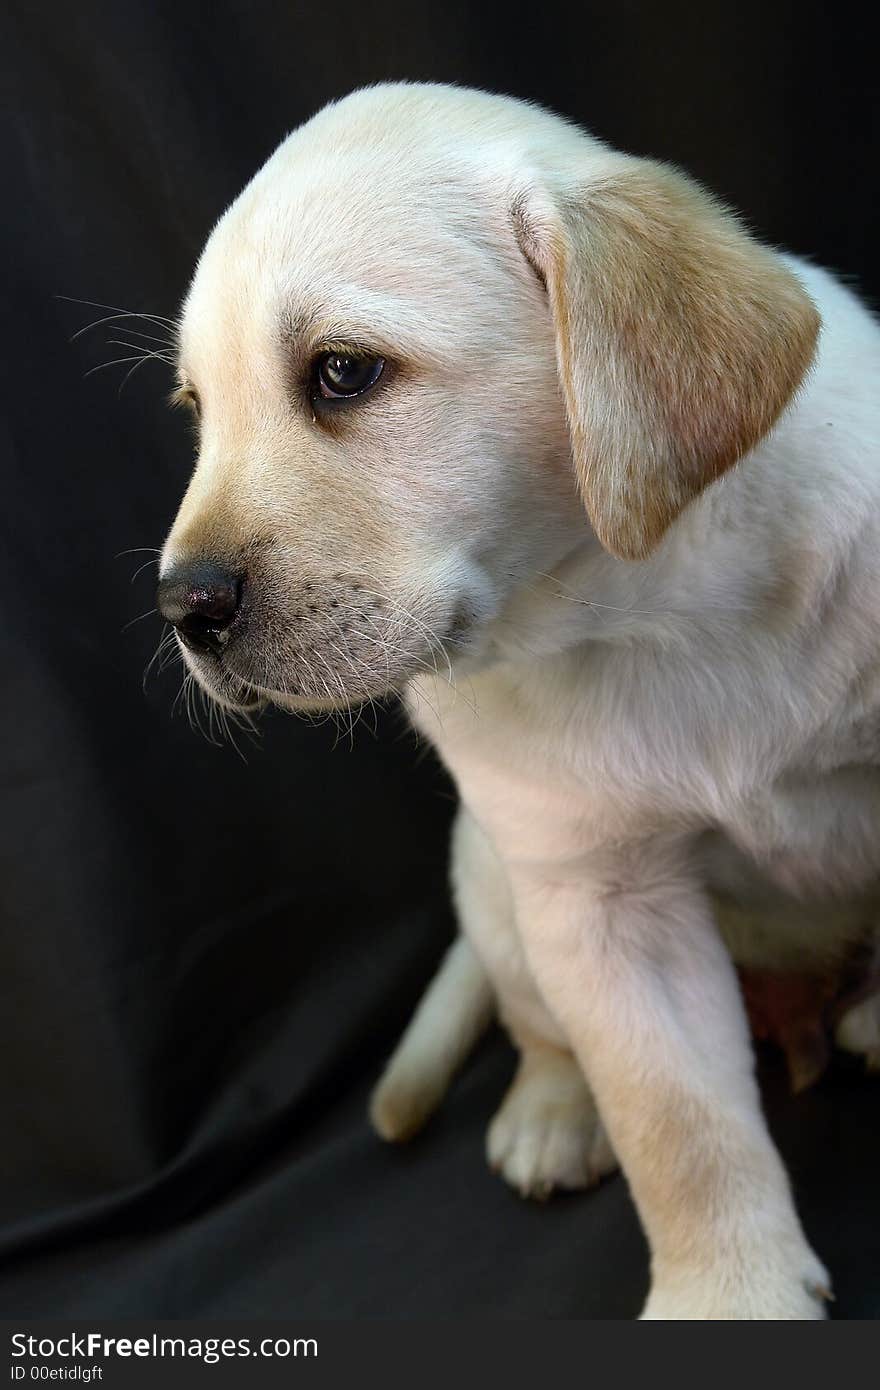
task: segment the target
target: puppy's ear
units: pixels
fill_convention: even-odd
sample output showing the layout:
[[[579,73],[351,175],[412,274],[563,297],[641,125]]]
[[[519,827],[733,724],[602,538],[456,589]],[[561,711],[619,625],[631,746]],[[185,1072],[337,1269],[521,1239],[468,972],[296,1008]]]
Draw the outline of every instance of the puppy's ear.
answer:
[[[751,448],[770,429],[800,383],[813,357],[819,326],[818,311],[778,256],[756,242],[704,190],[670,167],[623,157],[611,170],[578,193],[552,197],[533,189],[514,198],[511,212],[520,248],[546,284],[555,326],[559,376],[569,420],[573,457],[585,506],[599,540],[612,554],[631,559],[646,556],[686,504]]]

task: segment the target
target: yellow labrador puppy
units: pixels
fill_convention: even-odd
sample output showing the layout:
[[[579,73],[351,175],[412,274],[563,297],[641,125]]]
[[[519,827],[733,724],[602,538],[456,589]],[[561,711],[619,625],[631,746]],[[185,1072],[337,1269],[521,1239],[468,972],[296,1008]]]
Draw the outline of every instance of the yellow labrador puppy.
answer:
[[[403,1138],[422,1124],[494,1006],[520,1049],[519,1073],[489,1131],[489,1159],[522,1192],[586,1185],[621,1162],[653,1254],[647,1318],[820,1318],[829,1278],[805,1238],[760,1106],[744,1009],[732,962],[842,978],[872,941],[880,851],[880,330],[852,293],[824,271],[763,247],[702,189],[674,169],[621,154],[533,105],[452,87],[401,84],[370,88],[328,107],[288,138],[212,231],[184,307],[180,335],[180,395],[201,417],[198,464],[163,553],[159,599],[198,681],[222,704],[323,710],[397,690],[455,778],[462,799],[453,844],[453,882],[462,931],[373,1098],[374,1123],[386,1138]],[[880,1061],[880,1009],[869,997],[838,1019],[838,1042]]]

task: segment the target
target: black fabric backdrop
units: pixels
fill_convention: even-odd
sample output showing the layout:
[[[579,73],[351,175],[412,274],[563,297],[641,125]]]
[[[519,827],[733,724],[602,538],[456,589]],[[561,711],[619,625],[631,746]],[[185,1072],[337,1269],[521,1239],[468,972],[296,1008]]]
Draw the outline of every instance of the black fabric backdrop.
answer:
[[[154,602],[149,553],[118,554],[161,542],[189,472],[191,443],[184,422],[164,410],[165,369],[149,364],[118,394],[126,364],[84,375],[127,350],[111,346],[114,324],[68,340],[101,312],[55,295],[173,315],[210,224],[286,131],[333,95],[387,76],[460,80],[543,100],[627,149],[677,160],[741,208],[765,236],[835,267],[878,294],[873,49],[839,5],[541,5],[518,17],[507,5],[304,4],[112,0],[54,8],[40,0],[7,0],[2,19],[8,95],[3,125],[4,413],[2,436],[3,771],[2,854],[0,1313],[7,1315],[632,1316],[647,1284],[646,1251],[622,1180],[542,1207],[521,1202],[485,1169],[482,1131],[511,1071],[512,1054],[498,1035],[483,1047],[426,1135],[403,1152],[381,1147],[364,1120],[366,1094],[453,930],[444,883],[451,790],[430,755],[420,755],[396,711],[336,744],[336,730],[271,717],[247,761],[198,737],[172,708],[178,675],[140,680],[160,633]],[[773,1128],[791,1168],[809,1232],[836,1275],[839,1316],[880,1313],[880,1092],[845,1062],[807,1098],[789,1098],[777,1061],[762,1067]]]

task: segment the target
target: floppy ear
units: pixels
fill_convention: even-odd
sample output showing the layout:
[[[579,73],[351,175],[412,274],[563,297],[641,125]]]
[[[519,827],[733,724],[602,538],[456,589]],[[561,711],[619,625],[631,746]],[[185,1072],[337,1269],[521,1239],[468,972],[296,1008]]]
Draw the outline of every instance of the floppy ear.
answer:
[[[516,196],[511,211],[519,246],[546,284],[555,326],[559,375],[569,420],[573,457],[585,506],[599,540],[611,552],[629,560],[645,556],[688,502],[748,451],[770,429],[800,383],[812,359],[820,323],[816,309],[797,280],[778,256],[752,239],[735,219],[696,184],[668,166],[622,157],[619,164],[580,191],[553,198],[534,189]]]

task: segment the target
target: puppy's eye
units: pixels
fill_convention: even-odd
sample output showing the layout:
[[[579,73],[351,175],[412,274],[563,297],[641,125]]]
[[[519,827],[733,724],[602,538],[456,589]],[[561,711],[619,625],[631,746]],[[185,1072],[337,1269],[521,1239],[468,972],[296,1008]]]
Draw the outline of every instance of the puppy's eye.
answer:
[[[198,394],[193,387],[186,386],[179,386],[170,396],[171,405],[188,408],[198,419],[201,415],[201,403]]]
[[[344,399],[359,396],[373,387],[378,381],[384,369],[385,360],[377,356],[331,352],[318,358],[315,365],[315,394],[325,399]]]

